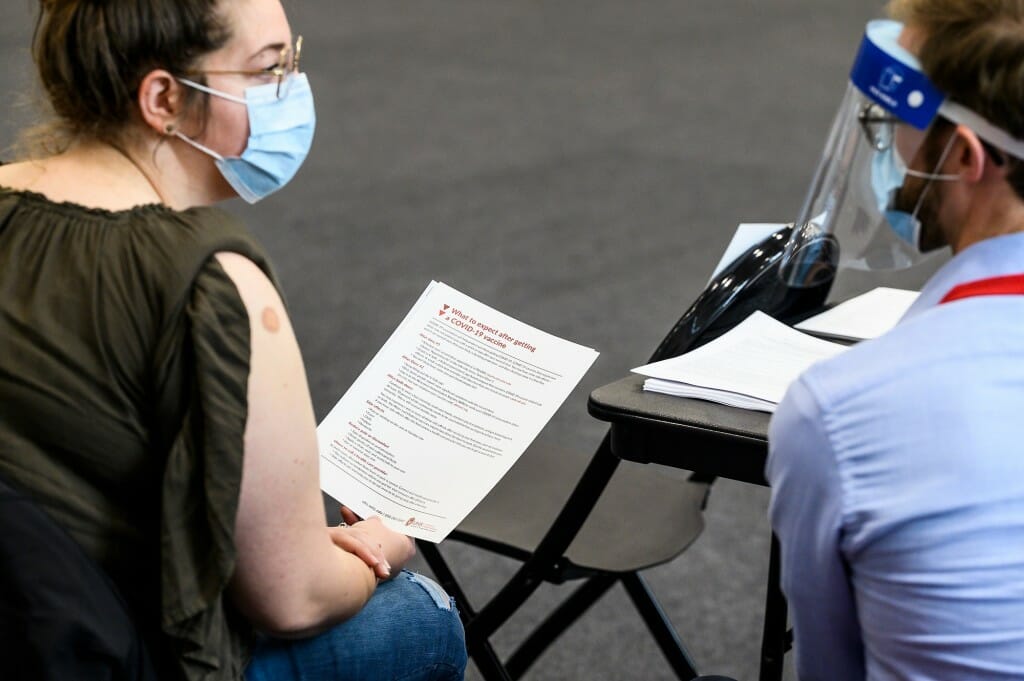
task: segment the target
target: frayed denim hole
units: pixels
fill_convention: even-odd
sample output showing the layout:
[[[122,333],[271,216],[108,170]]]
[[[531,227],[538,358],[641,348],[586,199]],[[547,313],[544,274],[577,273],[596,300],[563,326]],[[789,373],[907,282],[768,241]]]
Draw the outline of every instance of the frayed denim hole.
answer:
[[[425,590],[431,597],[437,607],[442,610],[451,611],[454,602],[439,584],[438,584],[431,579],[418,573],[403,570],[402,575],[407,579],[417,584]]]

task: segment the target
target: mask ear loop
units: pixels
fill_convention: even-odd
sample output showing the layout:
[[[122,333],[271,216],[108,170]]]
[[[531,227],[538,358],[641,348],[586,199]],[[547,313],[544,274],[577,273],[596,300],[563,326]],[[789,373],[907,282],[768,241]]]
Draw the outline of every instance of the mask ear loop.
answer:
[[[919,196],[911,216],[916,219],[925,198],[935,181],[953,181],[962,179],[959,174],[944,174],[928,173],[920,171],[914,171],[908,168],[906,172],[908,175],[926,180],[926,183]],[[944,149],[940,157],[935,166],[936,169],[941,168],[953,147],[956,137],[955,131],[950,136]]]
[[[218,161],[223,161],[224,157],[220,154],[212,149],[186,136],[179,131],[175,130],[170,134]]]
[[[177,80],[182,83],[197,90],[219,97],[223,99],[245,105],[247,104],[247,100],[243,97],[239,97],[210,87],[188,79],[179,77]]]
[[[247,100],[215,89],[185,78],[177,78],[178,81],[190,87],[208,94],[230,101],[242,104],[247,106]],[[170,136],[176,137],[209,156],[219,161],[223,161],[224,157],[220,154],[212,149],[188,137],[171,125],[166,128],[166,133]]]

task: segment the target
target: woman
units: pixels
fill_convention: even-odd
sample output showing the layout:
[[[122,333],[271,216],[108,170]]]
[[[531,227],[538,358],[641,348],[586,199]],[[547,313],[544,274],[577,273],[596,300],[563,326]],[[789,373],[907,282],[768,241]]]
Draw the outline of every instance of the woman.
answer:
[[[116,584],[162,678],[210,679],[317,678],[461,678],[465,663],[464,635],[451,601],[435,583],[400,569],[413,553],[413,543],[372,518],[362,521],[343,511],[348,526],[325,528],[320,492],[314,417],[299,348],[263,252],[238,223],[209,204],[238,195],[253,203],[283,185],[295,174],[312,142],[314,117],[311,91],[299,67],[301,39],[294,41],[280,0],[42,0],[32,53],[57,122],[41,135],[49,155],[0,167],[0,404],[0,477],[27,493],[101,565]]]

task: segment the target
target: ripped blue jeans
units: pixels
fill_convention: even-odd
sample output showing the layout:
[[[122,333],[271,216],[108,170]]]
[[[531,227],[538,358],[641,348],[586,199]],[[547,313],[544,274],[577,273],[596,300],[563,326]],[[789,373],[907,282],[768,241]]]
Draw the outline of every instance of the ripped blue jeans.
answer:
[[[292,640],[264,639],[257,644],[244,676],[247,681],[451,681],[463,679],[467,658],[463,628],[453,601],[436,582],[419,574],[404,570],[392,579],[379,584],[373,596],[356,616],[312,638]]]

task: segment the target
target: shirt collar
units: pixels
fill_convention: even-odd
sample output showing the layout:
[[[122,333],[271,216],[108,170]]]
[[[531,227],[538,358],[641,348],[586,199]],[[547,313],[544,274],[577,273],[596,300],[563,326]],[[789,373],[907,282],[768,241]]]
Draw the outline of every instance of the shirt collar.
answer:
[[[926,283],[919,295],[902,319],[908,319],[923,311],[935,306],[953,287],[968,282],[991,277],[1024,273],[1024,231],[983,240],[970,246],[955,256],[938,270]]]

